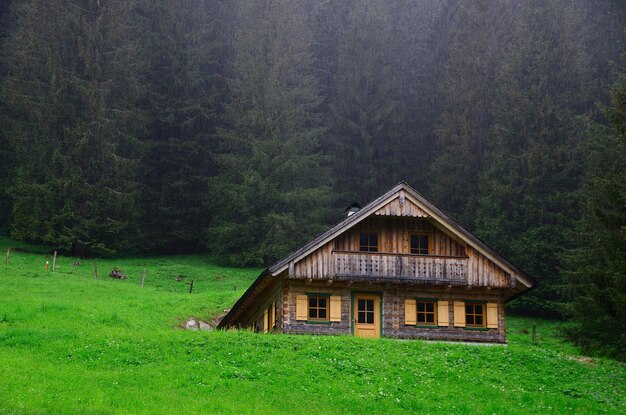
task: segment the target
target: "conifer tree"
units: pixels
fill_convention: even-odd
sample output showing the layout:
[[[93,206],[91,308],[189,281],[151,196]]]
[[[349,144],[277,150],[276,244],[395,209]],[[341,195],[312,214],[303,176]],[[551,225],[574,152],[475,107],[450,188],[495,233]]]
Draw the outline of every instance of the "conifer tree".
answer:
[[[539,280],[539,287],[512,305],[518,309],[553,316],[558,315],[558,295],[557,291],[559,255],[570,246],[565,232],[573,226],[577,212],[577,190],[582,173],[579,162],[583,157],[576,116],[591,111],[592,107],[575,108],[571,103],[585,102],[586,96],[582,80],[571,84],[572,74],[566,68],[577,67],[588,52],[577,48],[577,44],[571,41],[575,34],[569,32],[561,8],[553,3],[525,5],[515,15],[513,38],[503,53],[508,64],[500,69],[492,104],[493,121],[488,132],[486,164],[480,179],[480,196],[476,216],[478,235]]]
[[[209,207],[216,215],[208,231],[207,242],[210,250],[238,264],[267,264],[276,260],[323,229],[320,224],[327,223],[332,200],[319,148],[322,129],[318,109],[321,102],[317,84],[311,70],[311,39],[310,22],[304,12],[308,2],[258,0],[240,4],[233,50],[232,73],[228,83],[230,96],[225,115],[227,126],[220,133],[219,169],[222,173],[212,178],[209,189]]]
[[[33,1],[19,2],[16,27],[9,40],[8,73],[3,86],[3,95],[13,110],[15,152],[19,163],[13,193],[13,235],[20,239],[49,242],[76,254],[122,248],[132,240],[136,189],[132,170],[136,153],[136,136],[133,132],[140,127],[141,118],[133,104],[136,82],[133,36],[129,22],[132,12],[127,2],[112,0],[73,0],[56,3]]]
[[[446,61],[442,64],[443,74],[440,85],[441,111],[434,129],[436,140],[436,155],[429,169],[430,191],[435,202],[470,230],[476,230],[476,214],[480,192],[477,181],[484,169],[487,150],[486,136],[493,121],[491,103],[495,96],[494,86],[503,52],[503,47],[511,41],[509,35],[512,17],[510,7],[503,3],[494,3],[490,1],[475,1],[463,3],[447,4],[437,24],[442,28],[438,41],[447,45],[443,52]]]
[[[10,112],[10,107],[2,97],[0,88],[0,234],[8,234],[11,222],[12,200],[9,191],[14,175],[16,166],[13,154],[12,144],[10,140],[11,133]],[[13,26],[12,1],[0,2],[0,85],[2,85],[3,81],[7,74],[6,59],[6,52],[7,38]]]
[[[405,152],[401,151],[401,139],[400,128],[404,104],[399,99],[401,74],[395,72],[399,56],[398,43],[394,41],[392,18],[388,4],[384,2],[354,2],[351,6],[345,20],[339,29],[334,99],[329,106],[331,116],[327,138],[331,142],[329,147],[334,159],[334,171],[339,180],[340,189],[355,198],[360,197],[364,201],[371,200],[386,188],[404,178],[396,169],[402,166]]]
[[[626,263],[626,72],[623,71],[613,87],[611,95],[612,105],[604,111],[610,127],[593,123],[588,130],[591,136],[591,142],[584,183],[581,191],[582,203],[582,217],[576,227],[576,248],[563,255],[566,270],[562,290],[567,302],[566,313],[575,320],[576,325],[567,329],[567,334],[586,352],[597,352],[610,355],[624,361],[626,357]]]
[[[184,1],[162,0],[145,2],[142,7],[142,50],[148,67],[144,82],[142,106],[146,114],[146,130],[143,142],[144,150],[140,168],[140,178],[142,189],[139,205],[141,212],[140,224],[143,244],[155,252],[187,252],[199,249],[203,244],[205,231],[210,219],[210,213],[204,205],[207,195],[207,180],[214,172],[212,154],[215,144],[215,135],[219,120],[219,104],[223,97],[223,82],[219,55],[223,55],[223,40],[218,35],[224,7],[220,1]]]

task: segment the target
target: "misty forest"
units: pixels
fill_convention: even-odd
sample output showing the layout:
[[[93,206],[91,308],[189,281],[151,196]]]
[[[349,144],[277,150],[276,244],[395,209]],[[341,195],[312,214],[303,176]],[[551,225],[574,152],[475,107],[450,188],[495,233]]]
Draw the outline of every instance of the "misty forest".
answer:
[[[624,358],[626,340],[626,76],[624,56],[626,6],[622,0],[486,1],[342,1],[256,0],[242,2],[210,0],[5,0],[0,3],[0,232],[17,240],[47,244],[66,253],[83,257],[207,252],[230,266],[267,266],[345,217],[344,208],[355,201],[363,205],[403,180],[535,279],[539,287],[508,306],[513,313],[572,319],[567,335],[585,349]]]

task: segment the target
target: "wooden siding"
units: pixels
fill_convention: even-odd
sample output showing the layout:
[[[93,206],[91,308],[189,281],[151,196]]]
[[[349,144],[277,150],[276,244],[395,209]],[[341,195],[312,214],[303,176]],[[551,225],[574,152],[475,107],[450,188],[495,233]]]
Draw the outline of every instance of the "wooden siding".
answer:
[[[281,283],[269,287],[262,295],[258,297],[259,300],[254,302],[248,309],[248,311],[241,317],[242,327],[252,327],[256,332],[261,332],[264,324],[264,315],[269,306],[275,303],[275,307],[274,322],[275,326],[273,331],[280,331],[282,328],[284,315],[283,292],[283,284]]]
[[[511,286],[511,277],[493,262],[476,250],[453,239],[426,219],[409,218],[372,217],[356,226],[289,267],[289,276],[298,278],[325,279],[357,277],[371,277],[413,279],[421,281],[460,284],[475,286],[506,287]],[[379,236],[379,253],[367,253],[359,252],[359,234],[365,230],[376,230]],[[410,255],[410,238],[411,234],[427,234],[429,238],[429,256]]]
[[[510,275],[503,270],[494,263],[479,252],[471,247],[467,246],[468,260],[468,285],[473,286],[481,286],[506,287],[510,285]]]
[[[378,232],[379,252],[396,253],[410,253],[410,235],[415,234],[427,234],[429,238],[429,254],[434,255],[457,256],[466,256],[464,244],[456,241],[426,219],[383,217],[370,217],[335,239],[335,249],[345,251],[359,251],[359,236],[361,231],[373,230]]]
[[[404,216],[425,218],[430,216],[426,212],[407,198],[405,191],[400,191],[398,197],[394,199],[374,212],[374,215],[381,216]]]
[[[290,271],[290,276],[304,277],[307,278],[332,278],[335,274],[333,258],[332,254],[333,250],[333,242],[329,242],[300,261],[295,264],[293,268],[293,275]]]

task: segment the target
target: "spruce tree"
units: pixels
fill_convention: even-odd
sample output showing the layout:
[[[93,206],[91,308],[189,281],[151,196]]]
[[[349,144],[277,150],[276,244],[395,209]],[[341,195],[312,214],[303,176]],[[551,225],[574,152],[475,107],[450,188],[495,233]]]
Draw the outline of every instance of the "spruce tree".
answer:
[[[223,39],[219,37],[219,25],[225,10],[220,1],[185,1],[163,0],[145,2],[141,7],[142,51],[147,67],[144,83],[142,104],[146,115],[146,130],[142,142],[144,149],[140,167],[141,195],[139,202],[142,245],[154,252],[187,252],[197,250],[203,246],[205,230],[210,220],[210,213],[205,206],[208,177],[215,173],[212,156],[215,146],[215,135],[219,120],[219,104],[223,97],[223,82],[219,55],[223,53]]]
[[[347,194],[345,201],[358,198],[363,202],[371,200],[387,188],[404,178],[398,169],[405,165],[404,158],[407,152],[402,150],[401,119],[404,112],[403,104],[400,100],[400,80],[404,74],[396,73],[400,56],[395,36],[390,7],[386,2],[354,2],[339,29],[334,97],[329,106],[331,116],[328,122],[327,147],[332,154],[335,175],[339,178],[338,185],[341,191]]]
[[[133,171],[137,149],[134,131],[140,127],[142,117],[134,105],[137,70],[131,26],[132,11],[127,2],[112,0],[71,0],[57,3],[28,1],[18,3],[16,27],[9,40],[7,65],[8,73],[3,85],[3,96],[12,109],[13,141],[18,164],[15,183],[12,190],[14,219],[11,233],[17,238],[50,243],[75,254],[90,252],[105,252],[125,247],[132,240],[136,193]]]
[[[585,352],[606,354],[626,361],[626,262],[626,71],[623,72],[611,90],[612,105],[604,111],[610,127],[595,123],[588,130],[591,137],[591,142],[584,183],[580,192],[582,201],[582,217],[576,227],[576,249],[563,254],[565,269],[562,291],[567,302],[566,312],[576,323],[565,331],[573,341],[582,347]]]
[[[332,201],[328,177],[323,168],[323,160],[320,153],[320,136],[323,132],[318,111],[321,101],[317,84],[311,70],[311,41],[310,20],[305,12],[309,4],[303,1],[274,1],[259,0],[239,4],[231,73],[228,83],[230,96],[225,113],[227,127],[220,131],[220,153],[217,157],[220,173],[209,180],[209,209],[216,213],[207,235],[207,243],[212,252],[227,258],[230,262],[243,265],[268,264],[278,259],[323,229],[321,224],[327,223]]]
[[[577,117],[594,110],[589,103],[584,76],[577,80],[568,69],[581,66],[590,52],[580,47],[571,28],[575,26],[570,19],[581,19],[581,15],[564,14],[558,4],[528,4],[516,11],[513,36],[503,53],[506,63],[499,71],[492,101],[492,122],[487,135],[485,167],[480,177],[478,206],[476,216],[478,235],[539,281],[538,288],[511,305],[514,309],[552,316],[558,315],[559,296],[557,292],[559,256],[571,245],[567,237],[567,230],[572,228],[578,214],[577,191],[582,173],[580,161],[584,155]]]
[[[490,1],[475,1],[462,3],[448,3],[437,24],[442,28],[437,41],[448,45],[442,49],[442,78],[438,88],[441,98],[441,109],[434,130],[436,147],[434,159],[429,170],[430,192],[434,201],[467,228],[474,231],[476,227],[476,214],[480,192],[478,179],[484,171],[487,148],[486,137],[493,120],[492,102],[495,94],[494,87],[505,45],[510,42],[510,31],[512,20],[510,7],[503,3],[494,4]]]
[[[11,222],[12,200],[9,189],[14,179],[16,165],[12,147],[11,136],[10,107],[2,97],[0,89],[0,234],[8,234]],[[7,63],[6,58],[7,38],[13,26],[12,0],[0,3],[0,86],[7,75]]]

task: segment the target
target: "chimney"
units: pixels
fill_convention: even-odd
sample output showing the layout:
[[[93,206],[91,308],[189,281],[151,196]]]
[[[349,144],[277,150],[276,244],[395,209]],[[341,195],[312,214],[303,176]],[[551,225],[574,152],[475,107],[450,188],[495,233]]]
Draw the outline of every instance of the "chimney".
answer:
[[[344,210],[346,210],[347,217],[348,217],[357,212],[361,209],[361,205],[360,205],[356,202],[354,202]]]

